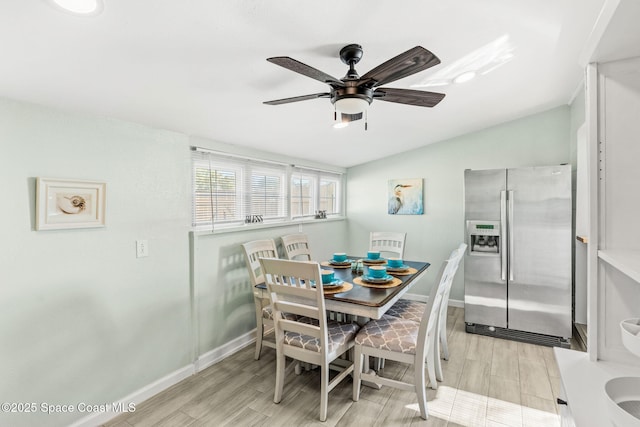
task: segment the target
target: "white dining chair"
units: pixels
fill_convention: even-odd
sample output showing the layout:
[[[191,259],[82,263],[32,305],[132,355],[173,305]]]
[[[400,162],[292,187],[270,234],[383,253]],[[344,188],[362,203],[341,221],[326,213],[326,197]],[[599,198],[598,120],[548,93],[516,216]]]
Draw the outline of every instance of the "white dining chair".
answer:
[[[428,416],[426,397],[425,364],[427,368],[430,388],[437,389],[434,366],[434,354],[436,350],[437,329],[439,310],[446,285],[446,277],[449,273],[450,269],[449,261],[445,261],[441,269],[440,279],[437,285],[433,287],[420,323],[384,314],[379,320],[371,320],[362,327],[356,336],[353,394],[353,401],[359,401],[361,381],[368,381],[381,386],[388,386],[416,393],[421,417],[426,420]],[[413,365],[413,383],[406,382],[384,377],[378,373],[369,370],[368,361],[370,356],[387,360],[391,360]]]
[[[283,248],[287,259],[292,260],[305,260],[310,261],[312,257],[307,235],[300,233],[295,234],[291,234],[283,236],[281,238],[283,244]]]
[[[315,262],[260,258],[273,309],[276,337],[276,380],[274,396],[274,402],[279,404],[282,399],[285,379],[286,357],[295,359],[288,367],[295,366],[299,362],[304,362],[319,366],[320,370],[320,421],[327,420],[328,394],[332,389],[353,372],[353,362],[338,358],[354,347],[354,338],[359,329],[356,323],[343,323],[327,319],[319,264]],[[338,365],[341,371],[329,380],[329,369]],[[281,313],[295,314],[296,318],[282,318]]]
[[[438,320],[438,337],[436,341],[436,351],[434,353],[435,358],[434,362],[436,380],[443,381],[443,376],[442,365],[440,359],[440,353],[445,361],[449,359],[449,354],[447,338],[448,334],[447,329],[448,304],[452,283],[459,266],[467,247],[466,243],[461,243],[457,248],[453,250],[447,260],[450,264],[450,271],[446,277],[445,289],[439,311]],[[428,304],[422,302],[405,299],[400,299],[385,313],[388,315],[401,318],[416,322],[420,322]]]
[[[264,276],[260,262],[259,257],[277,258],[278,254],[275,242],[271,239],[264,239],[247,242],[242,244],[251,283],[253,287],[253,292],[257,324],[256,333],[255,361],[260,358],[262,346],[275,348],[275,342],[264,338],[274,328],[273,315],[268,296],[264,282]]]
[[[383,256],[391,254],[390,255],[394,257],[403,258],[404,256],[404,250],[406,237],[406,233],[392,232],[385,232],[375,231],[370,233],[369,251],[380,251]]]

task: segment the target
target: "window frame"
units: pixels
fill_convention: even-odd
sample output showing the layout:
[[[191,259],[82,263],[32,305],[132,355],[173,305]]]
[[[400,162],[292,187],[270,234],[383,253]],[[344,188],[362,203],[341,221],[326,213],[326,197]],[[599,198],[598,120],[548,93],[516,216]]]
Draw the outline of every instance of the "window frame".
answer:
[[[345,172],[329,171],[307,166],[299,166],[227,153],[207,150],[197,147],[191,147],[192,153],[191,161],[192,181],[192,221],[191,228],[195,231],[227,231],[247,229],[249,227],[279,226],[319,219],[340,219],[344,216]],[[208,191],[196,191],[199,185],[196,174],[197,169],[208,168],[209,172],[223,168],[235,171],[235,207],[237,214],[235,218],[220,220],[215,220],[216,210],[214,203],[215,194],[209,182]],[[278,190],[269,196],[269,184],[266,180],[263,188],[265,208],[269,209],[268,199],[275,197],[276,215],[263,215],[260,222],[248,222],[248,215],[255,215],[254,202],[255,189],[261,187],[252,180],[254,176],[278,176],[279,181],[277,185],[270,188]],[[308,177],[313,181],[310,190],[309,209],[303,214],[294,214],[294,180],[296,176]],[[327,209],[326,216],[318,215],[319,206],[323,206],[321,187],[324,182],[335,182],[334,194],[330,197],[335,207],[330,213]],[[196,200],[203,198],[203,193],[210,201],[210,208]]]

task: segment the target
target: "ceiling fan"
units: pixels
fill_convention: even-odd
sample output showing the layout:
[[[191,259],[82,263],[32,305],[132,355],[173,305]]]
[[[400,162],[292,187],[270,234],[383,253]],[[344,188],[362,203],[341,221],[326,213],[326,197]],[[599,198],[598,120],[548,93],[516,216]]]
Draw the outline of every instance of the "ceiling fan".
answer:
[[[329,98],[337,111],[341,111],[343,123],[361,119],[363,114],[374,99],[384,101],[424,107],[432,107],[436,105],[444,98],[446,94],[425,91],[406,89],[379,87],[427,69],[440,63],[439,59],[432,53],[421,46],[417,46],[381,64],[360,77],[354,67],[362,59],[363,49],[359,44],[350,44],[340,49],[340,57],[343,63],[349,66],[347,73],[342,79],[338,79],[312,67],[286,56],[268,58],[267,61],[322,82],[329,85],[329,92],[318,93],[263,102],[268,105],[277,105],[319,98]]]

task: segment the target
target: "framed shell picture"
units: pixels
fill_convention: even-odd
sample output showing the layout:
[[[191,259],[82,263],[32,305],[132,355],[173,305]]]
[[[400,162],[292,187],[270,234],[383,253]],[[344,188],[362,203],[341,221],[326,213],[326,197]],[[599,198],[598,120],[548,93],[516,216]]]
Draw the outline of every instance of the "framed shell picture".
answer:
[[[103,227],[105,223],[106,183],[93,181],[51,179],[38,177],[36,183],[36,230],[47,230],[80,228]]]
[[[421,215],[424,213],[423,202],[423,179],[392,179],[388,181],[388,213],[394,215]]]

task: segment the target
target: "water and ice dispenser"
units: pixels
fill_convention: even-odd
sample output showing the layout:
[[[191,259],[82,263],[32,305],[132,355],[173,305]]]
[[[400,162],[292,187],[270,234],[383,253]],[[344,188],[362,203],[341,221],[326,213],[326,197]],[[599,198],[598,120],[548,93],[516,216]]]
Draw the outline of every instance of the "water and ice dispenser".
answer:
[[[467,223],[468,243],[470,255],[496,255],[500,254],[502,242],[500,232],[500,221],[484,221],[468,220]]]

